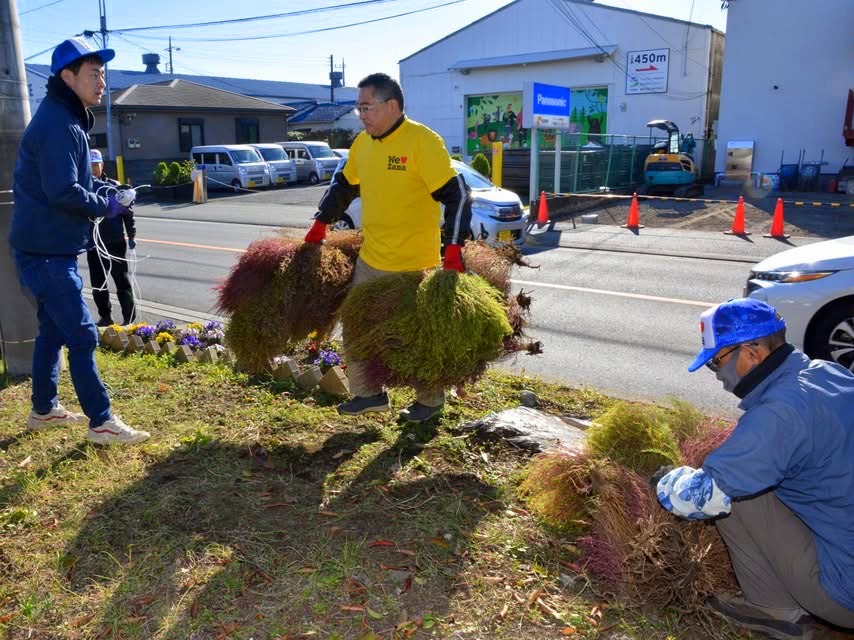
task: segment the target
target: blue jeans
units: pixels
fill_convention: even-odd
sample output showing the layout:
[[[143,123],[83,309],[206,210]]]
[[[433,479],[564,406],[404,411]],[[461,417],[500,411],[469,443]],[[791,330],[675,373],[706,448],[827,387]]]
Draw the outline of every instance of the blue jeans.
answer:
[[[98,333],[82,294],[82,280],[78,272],[77,257],[28,255],[15,251],[15,258],[20,282],[36,297],[39,332],[35,342],[32,371],[32,408],[39,413],[48,413],[58,402],[59,357],[62,344],[67,347],[71,379],[83,411],[90,421],[90,428],[98,427],[111,417],[110,400],[97,371],[94,355],[98,342]]]

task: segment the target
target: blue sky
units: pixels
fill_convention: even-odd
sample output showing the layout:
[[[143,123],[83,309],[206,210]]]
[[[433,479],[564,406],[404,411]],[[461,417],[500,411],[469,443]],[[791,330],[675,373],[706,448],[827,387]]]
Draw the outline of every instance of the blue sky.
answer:
[[[142,70],[141,56],[148,51],[161,54],[161,71],[168,60],[168,36],[172,36],[174,72],[178,73],[229,76],[323,84],[328,82],[330,54],[337,66],[344,62],[347,85],[354,86],[363,76],[379,70],[398,77],[397,61],[507,4],[511,0],[362,0],[362,5],[274,19],[215,26],[115,33],[109,36],[109,46],[118,52],[113,68]],[[259,16],[351,4],[359,0],[242,0],[238,3],[221,0],[106,0],[108,29],[115,30],[162,25],[174,25]],[[24,54],[29,62],[50,63],[50,51],[35,56],[70,36],[99,28],[99,0],[17,0]],[[719,0],[596,0],[603,4],[690,20],[724,30],[726,15]],[[317,30],[367,21],[371,23],[322,31]],[[309,34],[280,36],[313,30]],[[406,13],[411,15],[380,19]]]

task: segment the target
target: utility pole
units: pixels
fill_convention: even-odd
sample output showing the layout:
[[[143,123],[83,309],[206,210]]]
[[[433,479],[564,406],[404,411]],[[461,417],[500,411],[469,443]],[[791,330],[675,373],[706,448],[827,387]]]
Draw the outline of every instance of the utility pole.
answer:
[[[169,36],[169,45],[167,49],[169,56],[168,70],[168,74],[174,75],[173,57],[172,56],[173,51],[181,51],[181,47],[173,47],[172,44],[171,36]]]
[[[7,373],[11,375],[26,375],[31,373],[34,342],[37,331],[35,308],[19,286],[15,265],[7,239],[9,234],[13,210],[13,196],[12,192],[13,172],[21,136],[30,119],[29,99],[21,45],[16,0],[0,0],[0,353],[3,357]]]
[[[111,94],[108,65],[105,62],[105,74],[106,114],[107,119],[106,126],[108,148],[108,155],[110,160],[115,160],[112,131],[112,119]],[[100,30],[102,42],[102,48],[106,49],[108,45],[108,34],[106,18],[106,0],[99,0],[100,24]]]
[[[334,91],[335,81],[333,73],[334,73],[333,55],[330,55],[330,72],[329,76],[330,82],[330,101],[333,105],[335,101],[334,98]]]

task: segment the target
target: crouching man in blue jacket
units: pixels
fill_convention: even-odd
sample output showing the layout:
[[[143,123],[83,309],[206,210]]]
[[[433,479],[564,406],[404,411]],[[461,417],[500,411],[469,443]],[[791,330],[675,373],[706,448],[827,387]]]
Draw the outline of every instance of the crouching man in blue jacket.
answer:
[[[95,192],[106,185],[92,177],[88,137],[94,118],[89,108],[100,103],[105,88],[104,65],[116,55],[112,49],[93,50],[83,39],[64,40],[53,52],[47,95],[22,136],[14,172],[14,208],[10,237],[20,281],[36,299],[39,329],[35,343],[32,372],[32,410],[28,419],[28,429],[37,430],[54,426],[89,422],[87,438],[96,443],[136,443],[149,438],[149,433],[131,428],[112,412],[109,397],[97,371],[94,354],[98,341],[98,333],[82,293],[82,281],[78,271],[78,256],[92,246],[93,219],[112,218],[128,213],[132,202],[120,203],[115,194],[105,197]],[[66,410],[58,400],[59,357],[62,344],[67,346],[70,375],[85,416]]]
[[[809,358],[786,342],[784,322],[771,306],[752,298],[732,299],[701,314],[702,349],[688,369],[692,372],[706,365],[728,391],[740,397],[743,414],[730,437],[707,456],[701,468],[680,467],[669,471],[655,483],[659,502],[676,515],[690,519],[713,518],[726,545],[743,595],[717,595],[706,603],[718,613],[740,625],[777,638],[810,638],[814,616],[841,627],[854,627],[854,374],[837,364]]]

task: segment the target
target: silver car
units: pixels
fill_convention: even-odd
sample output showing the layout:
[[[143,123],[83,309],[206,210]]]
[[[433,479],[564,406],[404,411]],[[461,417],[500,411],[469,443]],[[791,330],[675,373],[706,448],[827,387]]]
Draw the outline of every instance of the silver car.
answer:
[[[525,241],[526,218],[521,200],[514,192],[498,187],[485,177],[467,165],[456,160],[452,160],[453,167],[463,178],[471,190],[471,202],[472,216],[470,230],[471,238],[482,240],[490,244],[514,243],[521,246]],[[342,218],[332,225],[332,230],[356,229],[361,227],[361,200],[357,197],[350,205]],[[342,159],[336,172],[340,170],[346,160]]]

